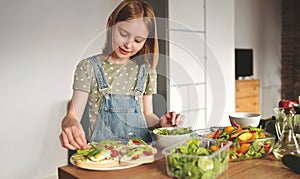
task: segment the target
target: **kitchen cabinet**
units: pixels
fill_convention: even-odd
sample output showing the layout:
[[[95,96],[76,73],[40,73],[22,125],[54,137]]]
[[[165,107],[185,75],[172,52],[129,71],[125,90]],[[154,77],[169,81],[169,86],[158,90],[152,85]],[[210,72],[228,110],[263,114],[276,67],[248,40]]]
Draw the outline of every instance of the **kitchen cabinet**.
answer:
[[[236,112],[245,112],[260,113],[260,81],[258,80],[236,80],[235,84],[236,86],[235,103],[236,101]]]

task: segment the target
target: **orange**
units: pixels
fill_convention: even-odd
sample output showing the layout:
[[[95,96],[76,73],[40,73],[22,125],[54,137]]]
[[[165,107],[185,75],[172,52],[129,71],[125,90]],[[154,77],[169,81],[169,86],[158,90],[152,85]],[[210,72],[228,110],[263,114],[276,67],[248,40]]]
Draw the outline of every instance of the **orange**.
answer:
[[[218,150],[219,150],[220,147],[216,145],[212,145],[214,146],[211,146],[211,150],[214,152]]]
[[[244,144],[242,144],[238,150],[238,151],[236,152],[241,153],[243,154],[247,152],[250,146],[250,144],[246,143]]]
[[[259,138],[259,135],[256,133],[252,133],[252,137],[251,140],[255,140]]]
[[[231,138],[231,139],[236,137],[243,133],[244,131],[242,129],[241,131],[237,131],[233,134],[232,134],[230,138]]]
[[[235,128],[232,126],[228,126],[224,128],[224,131],[228,134],[230,134]]]
[[[247,141],[251,139],[252,137],[252,133],[247,132],[242,134],[241,134],[238,138],[243,141]]]

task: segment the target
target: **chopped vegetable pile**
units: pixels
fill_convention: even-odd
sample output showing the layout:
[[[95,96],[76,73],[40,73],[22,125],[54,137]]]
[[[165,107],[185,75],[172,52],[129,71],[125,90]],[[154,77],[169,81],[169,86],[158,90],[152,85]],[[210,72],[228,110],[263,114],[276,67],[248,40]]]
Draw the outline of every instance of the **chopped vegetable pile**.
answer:
[[[169,175],[178,178],[186,178],[184,179],[193,178],[203,178],[201,179],[210,178],[214,178],[221,173],[227,169],[228,165],[229,155],[228,151],[224,150],[216,151],[221,148],[222,142],[218,142],[214,144],[208,141],[204,144],[205,140],[201,142],[199,139],[189,139],[186,144],[177,146],[169,151],[167,155],[167,167]],[[215,152],[215,155],[211,155]]]

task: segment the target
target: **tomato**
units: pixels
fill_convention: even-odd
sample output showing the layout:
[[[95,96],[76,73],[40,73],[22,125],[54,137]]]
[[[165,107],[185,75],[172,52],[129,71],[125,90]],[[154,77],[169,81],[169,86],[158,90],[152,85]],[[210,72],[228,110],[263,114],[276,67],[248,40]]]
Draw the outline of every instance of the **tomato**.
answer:
[[[136,145],[140,145],[142,143],[136,140],[131,141]]]

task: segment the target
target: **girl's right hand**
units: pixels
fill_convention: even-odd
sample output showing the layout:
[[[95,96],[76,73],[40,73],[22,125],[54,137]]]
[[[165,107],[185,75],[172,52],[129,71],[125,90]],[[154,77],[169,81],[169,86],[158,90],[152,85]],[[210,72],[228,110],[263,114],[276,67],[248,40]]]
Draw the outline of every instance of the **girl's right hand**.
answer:
[[[81,124],[74,118],[68,118],[67,116],[63,119],[62,126],[62,131],[59,137],[61,145],[65,148],[71,150],[73,150],[89,148],[89,147],[86,140],[84,131]]]

